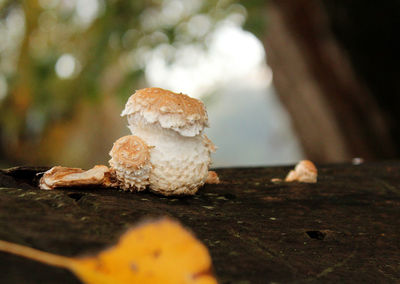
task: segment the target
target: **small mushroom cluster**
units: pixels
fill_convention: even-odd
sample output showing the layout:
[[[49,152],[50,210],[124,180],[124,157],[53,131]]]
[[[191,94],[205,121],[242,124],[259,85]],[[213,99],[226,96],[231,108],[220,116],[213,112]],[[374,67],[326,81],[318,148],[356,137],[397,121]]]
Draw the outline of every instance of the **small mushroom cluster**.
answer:
[[[70,173],[76,175],[68,178],[68,168],[63,168],[63,180],[57,179],[57,166],[51,169],[45,173],[40,182],[40,188],[49,189],[74,185],[87,185],[89,180],[95,180],[95,185],[112,186],[117,185],[124,190],[135,191],[141,191],[147,187],[152,191],[166,195],[194,194],[205,182],[218,183],[219,179],[215,172],[208,172],[211,162],[210,154],[215,151],[215,146],[202,131],[208,126],[208,117],[203,102],[185,95],[158,88],[146,88],[137,91],[130,97],[121,115],[127,117],[129,128],[133,134],[118,139],[114,144],[110,152],[110,168],[106,171],[98,166],[86,172],[82,171],[76,177],[77,169]],[[80,183],[77,178],[85,177],[85,181]],[[96,178],[91,177],[90,173],[96,174]]]

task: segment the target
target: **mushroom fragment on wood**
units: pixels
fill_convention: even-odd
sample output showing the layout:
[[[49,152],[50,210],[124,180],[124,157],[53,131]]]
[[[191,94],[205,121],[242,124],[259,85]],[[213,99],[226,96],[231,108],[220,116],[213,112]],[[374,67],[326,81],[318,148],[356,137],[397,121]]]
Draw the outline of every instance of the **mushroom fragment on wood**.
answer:
[[[286,177],[284,182],[290,182],[297,181],[307,183],[316,183],[317,181],[317,169],[313,163],[311,161],[307,160],[303,160],[298,163],[295,167],[295,169],[290,171]]]
[[[40,181],[39,186],[41,189],[50,190],[56,188],[62,187],[83,186],[98,186],[111,187],[117,185],[113,172],[107,167],[103,165],[97,165],[91,169],[86,171],[82,169],[78,168],[71,168],[59,166],[56,166],[45,172]]]
[[[220,182],[220,180],[216,172],[214,171],[209,171],[208,174],[207,178],[205,183],[210,184],[219,184]]]

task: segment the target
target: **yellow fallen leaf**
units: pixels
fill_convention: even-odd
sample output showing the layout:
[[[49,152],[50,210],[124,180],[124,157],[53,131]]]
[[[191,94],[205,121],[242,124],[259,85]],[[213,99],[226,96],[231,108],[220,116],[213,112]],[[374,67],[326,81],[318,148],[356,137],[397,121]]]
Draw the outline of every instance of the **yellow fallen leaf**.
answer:
[[[205,284],[218,283],[212,273],[212,265],[210,256],[206,247],[178,223],[169,219],[165,218],[160,220],[143,224],[129,231],[123,235],[115,246],[101,252],[96,257],[76,258],[70,258],[56,255],[0,240],[0,250],[32,259],[51,265],[66,268],[75,273],[84,283],[93,284],[158,283],[171,283],[175,284],[182,283]]]

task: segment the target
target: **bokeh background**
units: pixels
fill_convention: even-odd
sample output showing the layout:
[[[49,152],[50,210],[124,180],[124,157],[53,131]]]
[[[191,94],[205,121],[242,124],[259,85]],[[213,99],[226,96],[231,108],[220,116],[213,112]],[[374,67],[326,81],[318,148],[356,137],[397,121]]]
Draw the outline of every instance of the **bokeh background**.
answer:
[[[399,26],[399,4],[374,5],[358,1],[332,1],[302,0],[293,1],[141,0],[136,1],[76,0],[40,0],[24,1],[0,0],[0,166],[31,165],[61,165],[87,168],[97,164],[106,164],[113,141],[129,133],[125,119],[119,117],[126,101],[137,88],[156,86],[202,99],[207,106],[211,127],[205,131],[219,148],[213,158],[215,167],[289,164],[306,157],[318,162],[346,162],[357,156],[367,160],[398,157],[399,133],[397,106],[399,102],[398,72],[398,45],[393,36]]]

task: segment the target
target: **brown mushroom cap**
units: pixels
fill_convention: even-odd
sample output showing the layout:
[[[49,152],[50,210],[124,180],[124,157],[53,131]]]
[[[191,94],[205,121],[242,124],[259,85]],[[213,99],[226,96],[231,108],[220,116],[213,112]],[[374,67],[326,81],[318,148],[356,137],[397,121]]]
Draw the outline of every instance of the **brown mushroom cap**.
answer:
[[[114,171],[120,187],[125,190],[134,191],[140,191],[145,189],[149,182],[149,177],[152,167],[150,160],[150,153],[149,149],[152,148],[146,144],[143,140],[136,136],[129,135],[120,138],[115,142],[110,152],[111,158],[109,162],[111,167],[111,170]]]
[[[295,181],[310,183],[316,183],[317,181],[317,177],[318,173],[317,169],[313,163],[311,161],[307,160],[302,160],[296,165],[294,170],[291,170],[288,174],[285,179],[286,182],[290,182]]]
[[[159,122],[162,128],[170,128],[178,131],[181,129],[193,126],[195,126],[199,133],[204,127],[208,126],[208,116],[204,104],[199,100],[190,97],[181,93],[176,93],[159,88],[144,88],[146,89],[137,90],[129,99],[121,115],[121,116],[136,114],[138,113],[149,123]]]
[[[115,162],[123,166],[127,169],[132,170],[137,170],[148,164],[150,159],[150,154],[149,150],[151,148],[143,140],[136,136],[128,135],[129,136],[124,136],[115,141],[110,153],[111,158],[110,163],[113,167]]]

